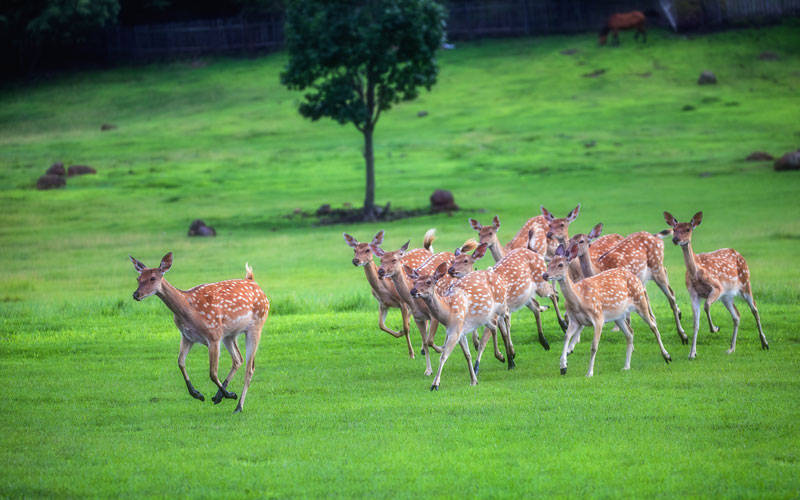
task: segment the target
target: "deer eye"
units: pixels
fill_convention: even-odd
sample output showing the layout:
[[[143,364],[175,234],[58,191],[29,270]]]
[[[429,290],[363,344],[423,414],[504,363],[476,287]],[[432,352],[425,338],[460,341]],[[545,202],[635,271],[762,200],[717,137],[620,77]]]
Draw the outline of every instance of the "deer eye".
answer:
[[[564,267],[563,266],[563,263],[559,263],[558,266],[560,268]]]
[[[153,275],[151,278],[150,276],[150,281],[155,281],[156,279],[155,275],[154,277]]]

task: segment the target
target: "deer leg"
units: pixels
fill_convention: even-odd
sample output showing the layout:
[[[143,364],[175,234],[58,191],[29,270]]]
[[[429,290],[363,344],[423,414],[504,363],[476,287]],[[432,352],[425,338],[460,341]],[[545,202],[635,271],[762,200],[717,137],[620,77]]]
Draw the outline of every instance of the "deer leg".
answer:
[[[427,337],[426,333],[427,329],[427,321],[423,319],[419,319],[415,317],[415,322],[418,329],[421,335],[422,341],[422,354],[424,355],[426,364],[426,368],[424,372],[424,376],[429,376],[432,374],[432,370],[427,342]]]
[[[580,342],[580,331],[575,335],[573,335],[569,343],[568,350],[567,354],[569,355],[573,353],[574,351],[575,345]]]
[[[403,332],[398,332],[393,330],[389,328],[385,325],[385,320],[388,313],[388,307],[384,304],[380,302],[379,309],[379,324],[378,322],[379,329],[393,336],[393,337],[398,338],[404,335]]]
[[[672,310],[678,333],[682,343],[685,344],[688,342],[688,338],[680,322],[681,313],[676,301],[676,298],[673,289],[670,287],[666,270],[663,266],[658,272],[653,273],[653,279],[666,297]]]
[[[594,327],[594,333],[591,350],[589,369],[586,375],[588,377],[592,377],[595,360],[603,325],[599,320],[595,320]]]
[[[245,379],[240,399],[234,413],[237,413],[242,411],[246,395],[254,373],[254,360],[258,348],[263,326],[263,322],[262,325],[246,332],[246,351],[245,374]]]
[[[740,321],[740,315],[738,310],[733,302],[733,298],[729,296],[723,296],[721,300],[728,310],[731,315],[732,320],[733,324],[733,331],[731,339],[731,347],[727,351],[728,354],[735,352],[736,343]]]
[[[634,340],[634,336],[629,324],[622,320],[617,320],[615,322],[619,329],[622,331],[626,338],[626,356],[625,363],[622,370],[629,370],[630,366],[631,356],[634,349],[633,340]]]
[[[533,300],[525,305],[532,311],[535,317],[537,328],[538,334],[538,338],[539,342],[545,350],[549,350],[550,346],[548,342],[543,333],[542,323],[541,319],[540,310],[538,304]]]
[[[180,349],[178,359],[178,365],[183,377],[190,395],[196,399],[204,402],[204,395],[195,389],[188,376],[185,364],[185,360],[194,343],[188,341],[182,334],[180,344]]]
[[[466,359],[470,376],[470,385],[472,386],[477,385],[477,373],[473,369],[471,354],[469,348],[468,341],[465,335],[462,335],[459,341],[459,343]]]
[[[459,327],[449,326],[446,331],[446,337],[441,356],[437,373],[431,386],[431,391],[438,390],[439,387],[442,370],[445,363],[455,347],[459,342],[461,335],[459,324]]]
[[[563,376],[567,371],[567,361],[568,349],[572,338],[579,334],[582,327],[577,321],[573,319],[570,324],[565,334],[564,346],[562,352],[560,360],[560,372]]]
[[[406,340],[410,358],[415,359],[414,349],[410,337],[410,322],[409,318],[410,314],[406,305],[401,303],[400,308],[402,319],[403,329],[403,333]]]
[[[427,345],[432,348],[438,353],[442,353],[442,347],[435,345],[434,340],[435,335],[438,329],[439,321],[434,318],[430,320],[429,327],[428,325],[429,330],[427,338]]]
[[[231,336],[222,338],[223,344],[231,356],[232,360],[232,365],[228,375],[222,383],[222,389],[226,389],[230,381],[236,372],[243,363],[243,358],[236,343],[236,336]],[[225,396],[221,389],[219,390],[212,399],[215,404],[219,404]],[[228,393],[233,395],[232,399],[236,399],[236,393]]]
[[[700,296],[692,295],[691,299],[692,303],[693,319],[693,333],[689,356],[690,361],[691,360],[696,358],[696,342],[699,329],[700,317]]]
[[[642,307],[643,305],[637,305],[637,312],[640,316],[648,325],[655,336],[658,345],[661,351],[662,356],[667,363],[672,362],[671,357],[664,347],[659,330],[658,330],[655,317],[650,306],[649,299],[647,299],[647,307]],[[630,321],[628,321],[627,326],[630,330]]]
[[[765,336],[763,332],[759,313],[755,304],[754,299],[751,293],[742,293],[743,298],[745,299],[748,304],[755,319],[761,343],[762,349],[769,350],[769,345]]]
[[[209,375],[211,379],[218,387],[218,395],[221,393],[223,397],[233,399],[237,398],[235,394],[226,390],[226,389],[222,384],[218,377],[218,368],[220,349],[220,341],[212,342],[214,341],[208,343],[209,359]],[[215,404],[219,402],[215,400]]]
[[[497,347],[496,330],[494,327],[486,326],[484,331],[479,343],[475,346],[476,350],[476,359],[473,368],[474,373],[477,374],[479,371],[479,367],[481,359],[489,338],[491,337],[495,346],[495,350],[499,351],[499,348]],[[495,355],[497,358],[497,353]]]
[[[708,321],[709,329],[711,333],[715,333],[719,331],[720,329],[719,327],[714,324],[710,315],[710,308],[708,304],[704,304],[704,311]]]
[[[505,346],[508,360],[508,370],[515,368],[515,364],[514,360],[515,356],[515,352],[510,334],[510,322],[508,316],[506,315],[498,319],[498,323]]]
[[[554,308],[555,313],[557,317],[557,320],[561,329],[566,333],[568,325],[566,318],[561,313],[559,309],[558,302],[558,295],[554,292],[550,297],[551,301],[553,302]]]

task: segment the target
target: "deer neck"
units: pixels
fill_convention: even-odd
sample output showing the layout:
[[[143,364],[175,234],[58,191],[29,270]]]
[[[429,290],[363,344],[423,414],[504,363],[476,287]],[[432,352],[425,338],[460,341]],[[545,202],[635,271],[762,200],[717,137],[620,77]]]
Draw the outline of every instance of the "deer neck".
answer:
[[[377,271],[377,267],[374,262],[370,261],[364,267],[365,274],[367,279],[373,290],[377,292],[383,291],[385,288],[384,284],[378,275]]]
[[[495,235],[491,245],[490,244],[489,249],[495,261],[495,262],[499,262],[504,256],[504,249]]]
[[[431,316],[440,323],[446,326],[450,323],[450,319],[452,311],[450,304],[446,302],[439,294],[434,291],[432,294],[423,298],[431,313]]]
[[[195,309],[189,302],[187,298],[186,293],[174,287],[167,280],[162,279],[160,290],[156,294],[174,314],[178,318],[187,323],[196,324],[202,324],[204,323]]]
[[[397,291],[401,299],[408,304],[412,305],[416,304],[416,299],[412,297],[410,291],[409,284],[403,272],[404,271],[399,271],[392,275],[391,279],[394,284]]]
[[[579,258],[579,262],[582,274],[584,278],[593,276],[597,273],[591,261],[590,255],[588,249]]]
[[[559,282],[565,299],[565,302],[579,308],[582,308],[583,303],[581,299],[576,292],[574,288],[574,284],[567,273],[564,278],[564,279]]]
[[[690,276],[695,277],[697,276],[698,270],[695,255],[691,246],[691,242],[690,242],[683,246],[682,247],[684,258],[685,263]]]

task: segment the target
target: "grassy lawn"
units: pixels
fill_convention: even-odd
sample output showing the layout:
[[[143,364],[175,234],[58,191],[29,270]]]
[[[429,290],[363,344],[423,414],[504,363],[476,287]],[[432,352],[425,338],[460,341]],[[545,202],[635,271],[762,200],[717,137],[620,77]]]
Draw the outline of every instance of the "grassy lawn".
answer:
[[[677,496],[796,497],[800,491],[800,336],[800,265],[800,177],[797,172],[776,173],[768,162],[743,161],[755,149],[778,155],[800,146],[800,26],[796,21],[775,27],[686,37],[655,31],[644,46],[623,33],[620,48],[599,48],[593,35],[474,42],[440,53],[441,76],[432,92],[383,114],[376,133],[377,202],[403,208],[425,207],[434,188],[451,189],[463,211],[384,224],[315,227],[309,219],[286,216],[298,208],[311,211],[324,203],[361,205],[364,173],[360,134],[352,127],[303,120],[296,111],[299,97],[278,84],[284,53],[256,59],[205,59],[205,65],[174,63],[63,75],[29,86],[8,85],[0,89],[0,371],[4,431],[0,436],[0,496],[362,496],[366,497]],[[341,235],[343,230],[363,241],[385,228],[387,251],[437,228],[437,250],[450,250],[474,234],[466,219],[501,217],[500,239],[506,242],[542,204],[561,217],[579,202],[584,206],[572,232],[586,231],[602,220],[607,232],[659,231],[667,209],[682,221],[701,209],[705,216],[693,239],[697,252],[733,246],[747,258],[770,350],[761,352],[754,321],[743,301],[737,353],[727,356],[731,319],[721,303],[711,309],[721,331],[712,335],[701,321],[697,361],[687,361],[688,348],[679,342],[666,299],[652,282],[648,288],[667,350],[675,362],[666,366],[646,325],[635,316],[636,347],[630,372],[621,372],[626,344],[621,333],[604,331],[593,378],[587,379],[590,331],[570,358],[567,376],[557,374],[563,336],[550,310],[543,315],[550,352],[538,346],[532,314],[520,311],[512,320],[518,367],[512,372],[486,354],[476,387],[469,387],[465,362],[457,348],[444,370],[440,391],[431,394],[421,355],[410,361],[403,342],[377,330],[377,306]],[[157,298],[134,303],[135,275],[127,254],[154,266],[167,251],[175,252],[169,282],[180,288],[242,276],[248,261],[272,303],[244,413],[232,416],[233,401],[212,405],[206,348],[197,346],[188,357],[188,371],[207,402],[190,399],[176,364],[179,335],[169,312]],[[70,178],[64,190],[35,191],[36,178],[57,160],[97,167],[98,175]],[[667,241],[665,262],[689,331],[692,318],[680,250]],[[188,239],[185,232],[194,218],[202,218],[219,232],[215,239]],[[696,78],[705,68],[716,72],[718,85],[697,86]],[[765,49],[779,54],[779,62],[757,59]],[[389,315],[389,326],[400,325],[396,309]],[[231,363],[223,353],[220,372],[225,374]],[[231,384],[240,392],[244,369]],[[119,128],[101,133],[103,122]]]

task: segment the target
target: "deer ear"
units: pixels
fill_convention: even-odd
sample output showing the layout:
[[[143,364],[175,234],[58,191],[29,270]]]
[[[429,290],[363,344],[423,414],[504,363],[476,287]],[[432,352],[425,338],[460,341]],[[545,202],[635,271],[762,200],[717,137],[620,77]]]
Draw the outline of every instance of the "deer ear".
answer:
[[[373,244],[368,245],[372,251],[376,256],[381,257],[383,256],[385,252],[377,245]]]
[[[482,225],[476,220],[472,218],[471,217],[468,221],[470,225],[474,230],[478,230],[479,231],[482,227]]]
[[[567,215],[567,220],[571,221],[570,222],[575,220],[578,216],[580,211],[581,206],[580,203]]]
[[[482,258],[485,254],[487,250],[488,246],[488,244],[484,243],[480,245],[479,245],[472,255],[473,260],[478,260]]]
[[[418,272],[407,265],[403,265],[403,269],[406,275],[413,280],[417,279],[419,276]]]
[[[663,213],[666,223],[673,228],[679,223],[673,215],[666,211],[663,212]]]
[[[563,244],[559,244],[554,253],[555,256],[565,256],[565,251],[564,246]]]
[[[403,256],[408,248],[410,244],[410,240],[409,240],[399,249],[400,252],[400,256]]]
[[[343,237],[347,245],[353,248],[357,248],[358,243],[356,239],[350,235],[346,233],[343,233]]]
[[[173,258],[173,256],[172,252],[168,252],[162,259],[159,268],[162,273],[166,273],[171,267]]]
[[[457,256],[459,256],[462,252],[460,247],[457,247],[454,251],[454,255]]]
[[[603,223],[598,223],[597,225],[593,227],[588,236],[590,240],[593,240],[597,238],[601,235],[603,227]]]
[[[500,225],[500,220],[498,216],[496,214],[493,219],[493,225],[495,228],[495,230],[499,229]]]
[[[383,243],[384,234],[384,230],[380,230],[375,236],[372,241],[372,244],[379,245]]]
[[[555,219],[554,215],[551,213],[542,205],[541,207],[540,205],[540,209],[542,213],[548,221],[551,221]]]
[[[567,261],[573,260],[577,256],[578,252],[578,246],[576,243],[572,243],[566,253],[566,257]]]
[[[140,274],[145,268],[146,270],[146,265],[129,255],[130,260],[131,260],[136,271]]]
[[[448,266],[449,268],[448,263],[444,262],[442,262],[437,268],[434,273],[433,277],[434,281],[437,281],[446,274],[447,274]]]
[[[702,211],[696,213],[693,217],[691,221],[691,224],[693,228],[699,226],[702,220],[703,215]]]

